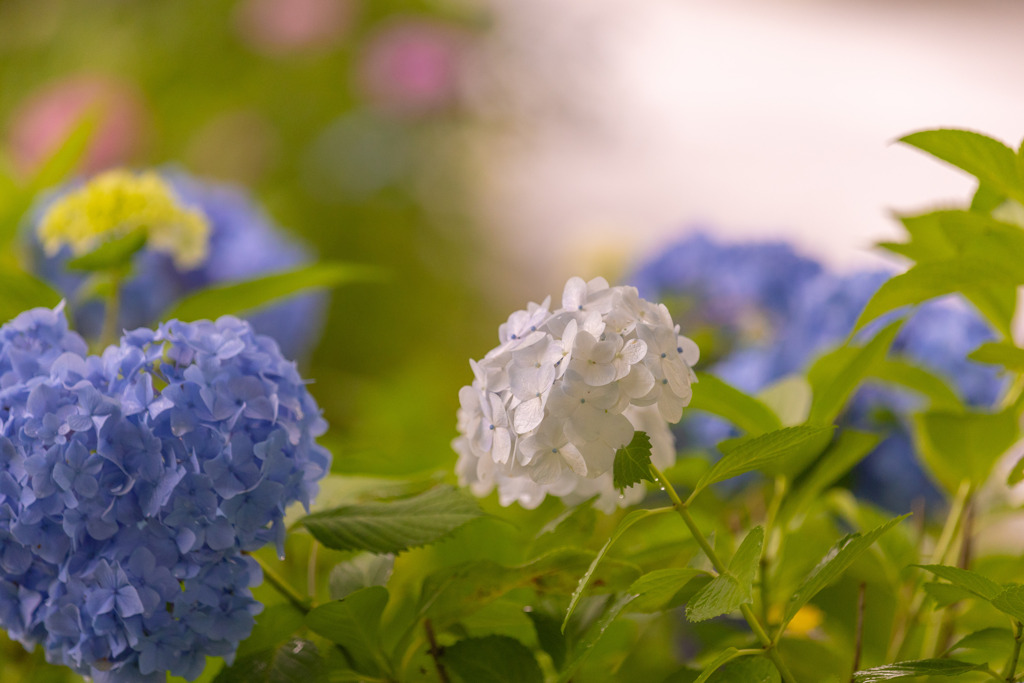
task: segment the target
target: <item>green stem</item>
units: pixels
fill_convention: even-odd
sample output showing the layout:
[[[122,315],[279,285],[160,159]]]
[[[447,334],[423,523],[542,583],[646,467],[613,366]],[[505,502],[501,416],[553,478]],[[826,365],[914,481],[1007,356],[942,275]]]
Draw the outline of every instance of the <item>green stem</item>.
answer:
[[[688,504],[681,500],[670,481],[652,464],[650,468],[657,482],[663,485],[674,507],[686,525],[693,537],[718,573],[722,574],[727,573],[727,568],[707,539],[696,524],[688,509]],[[796,683],[795,679],[779,655],[775,645],[765,629],[754,613],[749,604],[740,605],[740,610],[755,635],[762,644],[764,654],[773,662],[785,683]]]
[[[1016,678],[1016,671],[1018,664],[1022,643],[1024,643],[1024,623],[1014,620],[1014,646],[1011,658],[1007,663],[1003,671],[1003,678],[1007,681],[1012,683]]]
[[[277,590],[286,600],[304,614],[308,614],[311,610],[310,600],[302,596],[286,581],[263,560],[259,557],[255,555],[249,555],[255,559],[262,569],[264,577],[267,583]]]

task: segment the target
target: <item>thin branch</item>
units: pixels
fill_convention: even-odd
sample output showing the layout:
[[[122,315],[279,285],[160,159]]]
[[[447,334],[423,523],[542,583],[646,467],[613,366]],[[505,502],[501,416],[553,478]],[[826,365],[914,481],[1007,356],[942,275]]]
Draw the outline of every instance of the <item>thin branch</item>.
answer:
[[[439,680],[443,683],[450,683],[450,679],[440,657],[443,651],[438,645],[436,639],[430,619],[424,619],[424,628],[430,647],[428,651],[434,661]]]
[[[863,633],[865,610],[866,586],[866,582],[860,582],[858,589],[855,634],[855,641],[852,670],[850,679],[850,683],[854,683],[854,675],[859,669],[863,643]]]

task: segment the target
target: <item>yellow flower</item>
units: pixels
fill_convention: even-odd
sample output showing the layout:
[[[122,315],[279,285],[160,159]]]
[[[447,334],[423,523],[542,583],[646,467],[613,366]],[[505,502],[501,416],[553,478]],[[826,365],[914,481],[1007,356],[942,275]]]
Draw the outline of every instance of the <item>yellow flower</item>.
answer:
[[[169,254],[179,269],[186,270],[196,267],[207,258],[210,228],[203,214],[180,204],[171,187],[155,172],[134,173],[124,170],[112,170],[99,175],[79,189],[68,193],[55,202],[43,217],[38,230],[43,247],[48,255],[55,255],[64,245],[68,245],[75,257],[91,252],[105,242],[125,235],[136,229],[146,230],[148,247]]]
[[[806,636],[812,631],[821,626],[824,620],[824,616],[821,610],[812,604],[808,604],[801,608],[789,623],[786,630],[787,634],[798,636]],[[782,607],[777,604],[770,609],[769,618],[770,623],[778,623],[783,616]]]

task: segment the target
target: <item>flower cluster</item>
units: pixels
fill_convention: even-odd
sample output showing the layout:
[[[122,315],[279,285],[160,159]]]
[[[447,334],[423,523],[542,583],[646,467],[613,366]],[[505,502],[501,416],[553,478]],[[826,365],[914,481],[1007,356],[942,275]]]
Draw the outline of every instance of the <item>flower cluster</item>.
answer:
[[[310,260],[307,251],[272,224],[266,215],[243,193],[227,186],[203,182],[182,173],[163,173],[163,179],[171,189],[177,204],[201,215],[210,228],[205,258],[185,269],[167,254],[147,247],[134,256],[132,273],[121,285],[120,328],[129,329],[152,325],[176,301],[189,293],[215,284],[255,277],[299,266]],[[274,336],[286,357],[300,357],[311,349],[318,335],[326,300],[323,295],[308,294],[260,309],[247,317],[257,332]],[[38,254],[35,270],[73,300],[83,281],[81,274],[67,271],[66,262],[71,250],[63,250],[55,255]],[[104,304],[97,300],[75,302],[75,328],[88,337],[98,336],[102,327]],[[66,195],[58,193],[49,201],[56,204]]]
[[[463,483],[482,496],[497,486],[503,506],[517,500],[526,508],[536,507],[548,493],[574,502],[600,494],[599,506],[614,507],[616,499],[610,472],[616,451],[628,443],[638,428],[652,436],[654,464],[667,467],[676,455],[666,422],[677,422],[690,399],[694,365],[699,355],[696,343],[680,335],[665,306],[642,300],[634,287],[610,287],[601,277],[588,282],[572,277],[564,289],[561,308],[550,311],[550,299],[512,314],[499,329],[500,344],[479,361],[471,361],[475,381],[460,391],[459,433],[452,445],[460,455],[457,470]],[[618,501],[628,505],[643,493],[640,486]]]
[[[314,442],[326,427],[294,364],[283,359],[273,339],[253,334],[249,324],[230,317],[190,324],[172,321],[157,328],[131,331],[100,355],[88,355],[82,338],[70,330],[61,307],[23,312],[0,331],[0,627],[27,646],[42,642],[48,659],[101,681],[163,681],[166,671],[193,679],[202,671],[207,655],[231,658],[239,641],[248,636],[260,607],[248,589],[262,580],[259,567],[246,553],[273,541],[282,544],[284,508],[297,500],[307,505],[329,465],[329,454]]]
[[[817,356],[843,341],[852,329],[861,310],[890,274],[879,271],[834,275],[780,243],[721,245],[699,235],[680,241],[637,270],[632,279],[642,292],[684,307],[682,318],[705,322],[716,330],[717,348],[705,348],[705,355],[713,358],[708,371],[750,394],[785,376],[805,369]],[[921,403],[906,390],[869,382],[859,390],[840,422],[847,425],[889,434],[854,471],[854,487],[858,494],[894,510],[904,510],[909,501],[920,496],[937,503],[941,495],[919,466],[909,428],[909,416]],[[951,300],[924,303],[903,327],[892,345],[892,351],[951,381],[969,405],[991,405],[1004,384],[998,377],[998,369],[967,360],[966,355],[980,344],[995,337],[990,327],[975,313]],[[709,416],[692,414],[683,427],[687,447],[710,448],[733,433],[726,422]]]

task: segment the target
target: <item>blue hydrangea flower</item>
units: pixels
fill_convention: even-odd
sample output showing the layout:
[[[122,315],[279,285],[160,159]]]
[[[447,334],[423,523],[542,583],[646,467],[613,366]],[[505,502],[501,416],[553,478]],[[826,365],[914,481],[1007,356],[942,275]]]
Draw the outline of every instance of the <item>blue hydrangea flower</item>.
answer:
[[[684,302],[689,311],[682,314],[726,331],[713,336],[711,345],[703,338],[702,351],[708,348],[708,371],[744,391],[755,393],[777,379],[806,369],[815,357],[844,341],[865,304],[891,274],[883,272],[864,272],[837,277],[779,243],[720,245],[699,234],[677,243],[638,270],[631,280],[647,295],[671,302]],[[891,386],[870,383],[861,388],[841,420],[843,424],[885,433],[887,438],[854,470],[854,489],[861,495],[891,509],[903,510],[911,500],[920,496],[933,503],[941,500],[941,495],[918,465],[907,419],[920,406],[916,396]],[[975,312],[950,300],[924,303],[903,327],[891,350],[947,379],[970,405],[990,405],[1004,387],[996,368],[971,362],[965,355],[995,335]],[[690,415],[682,424],[682,445],[706,449],[735,434],[726,421],[699,413]]]
[[[59,308],[28,310],[0,330],[0,627],[27,646],[42,644],[49,659],[102,682],[163,681],[166,671],[194,680],[208,655],[232,658],[239,641],[248,635],[261,608],[248,589],[261,581],[261,571],[246,552],[283,539],[285,508],[296,501],[308,505],[329,466],[330,455],[314,441],[326,429],[318,408],[293,364],[283,358],[274,339],[255,334],[249,324],[231,317],[188,324],[175,321],[129,333],[99,356],[89,354]]]
[[[312,260],[308,251],[285,234],[240,190],[224,185],[202,182],[179,171],[163,174],[182,204],[203,214],[210,226],[210,240],[207,258],[194,269],[180,271],[169,254],[146,248],[135,257],[133,274],[122,286],[119,329],[133,329],[154,324],[168,307],[183,296],[200,288],[234,280],[251,278],[300,266]],[[292,298],[255,312],[248,318],[257,332],[274,336],[287,357],[299,357],[310,351],[319,337],[326,301],[323,294],[309,294]],[[33,224],[32,233],[36,271],[72,300],[83,282],[81,275],[64,268],[71,251],[66,247],[52,258],[46,257],[38,242]],[[75,328],[88,338],[98,338],[102,326],[104,303],[96,299],[74,306]],[[47,205],[58,199],[68,188],[47,198]]]

